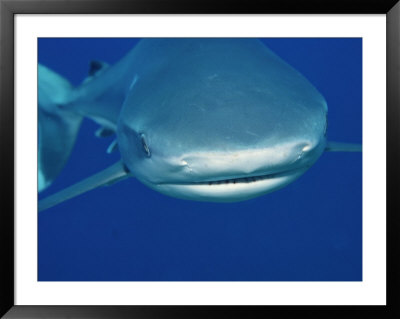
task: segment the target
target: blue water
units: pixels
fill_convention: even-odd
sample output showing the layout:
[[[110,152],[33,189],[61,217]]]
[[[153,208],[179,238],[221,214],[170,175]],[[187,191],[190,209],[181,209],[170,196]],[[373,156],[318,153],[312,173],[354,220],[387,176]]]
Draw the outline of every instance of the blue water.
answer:
[[[295,182],[276,192],[241,203],[223,204],[186,201],[168,197],[148,188],[135,179],[129,179],[109,187],[99,188],[40,213],[38,219],[38,280],[44,281],[362,281],[362,155],[358,153],[324,153],[314,166]],[[362,39],[282,39],[262,39],[270,48],[309,79],[325,98],[328,104],[328,139],[333,141],[362,143]],[[87,75],[89,61],[95,59],[113,64],[121,58],[137,43],[136,39],[48,39],[39,39],[38,61],[60,73],[77,86]],[[57,180],[41,197],[61,189],[107,167],[119,158],[118,153],[107,155],[105,151],[113,138],[96,139],[93,133],[99,126],[89,120],[85,120],[68,163]]]

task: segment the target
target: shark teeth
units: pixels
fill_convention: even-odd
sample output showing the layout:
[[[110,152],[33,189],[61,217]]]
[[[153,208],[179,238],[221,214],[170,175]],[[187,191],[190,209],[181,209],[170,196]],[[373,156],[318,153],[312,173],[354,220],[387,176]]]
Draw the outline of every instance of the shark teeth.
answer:
[[[217,185],[235,184],[246,183],[251,183],[267,179],[272,178],[278,174],[270,174],[266,175],[256,176],[252,176],[237,178],[228,179],[212,181],[194,183],[202,185],[200,184]]]
[[[247,176],[235,178],[208,181],[196,182],[190,184],[201,185],[207,185],[212,186],[216,185],[239,184],[247,184],[265,180],[274,178],[279,177],[293,173],[294,173],[300,169],[307,168],[310,166],[305,166],[307,167],[299,168],[295,168],[290,170],[273,173],[263,175],[253,176]]]

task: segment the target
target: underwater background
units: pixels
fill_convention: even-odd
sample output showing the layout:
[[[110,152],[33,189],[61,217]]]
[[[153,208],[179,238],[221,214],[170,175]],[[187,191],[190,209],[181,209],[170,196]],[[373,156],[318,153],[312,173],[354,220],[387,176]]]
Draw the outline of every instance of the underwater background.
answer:
[[[362,280],[362,153],[323,153],[317,162],[299,179],[280,190],[248,201],[236,203],[212,203],[189,201],[168,197],[148,188],[132,177],[111,186],[98,188],[38,214],[38,281],[358,281]],[[329,141],[362,143],[362,38],[270,38],[262,40],[268,47],[305,76],[324,96],[328,105],[328,124],[327,137]],[[87,77],[90,60],[101,60],[113,65],[138,43],[138,39],[39,38],[38,43],[38,62],[56,71],[77,86]],[[115,163],[119,158],[118,151],[108,155],[105,151],[114,138],[95,138],[94,133],[99,125],[85,118],[67,165],[52,185],[39,195],[39,199],[73,184]]]

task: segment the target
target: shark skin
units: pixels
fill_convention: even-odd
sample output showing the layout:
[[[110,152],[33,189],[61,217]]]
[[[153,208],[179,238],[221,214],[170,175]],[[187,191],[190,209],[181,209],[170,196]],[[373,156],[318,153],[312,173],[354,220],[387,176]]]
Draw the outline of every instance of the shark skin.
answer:
[[[88,117],[101,125],[98,135],[116,134],[116,139],[108,151],[118,150],[122,156],[120,162],[88,179],[48,197],[39,202],[39,210],[43,210],[97,187],[110,184],[128,177],[134,177],[152,189],[172,197],[199,201],[232,202],[247,200],[279,189],[291,183],[307,171],[318,159],[324,151],[361,151],[361,145],[327,142],[327,104],[324,98],[307,79],[256,39],[143,39],[126,56],[113,66],[103,66],[97,62],[89,78],[79,87],[71,89],[67,84],[68,94],[60,94],[49,110],[55,109],[60,118],[69,113],[74,118]],[[42,107],[40,101],[54,101],[49,90],[42,89],[39,93],[39,111]],[[39,73],[39,85],[47,82],[50,71]],[[42,182],[48,187],[55,176],[46,179],[45,174],[39,170]],[[39,166],[45,168],[58,160],[50,157]]]

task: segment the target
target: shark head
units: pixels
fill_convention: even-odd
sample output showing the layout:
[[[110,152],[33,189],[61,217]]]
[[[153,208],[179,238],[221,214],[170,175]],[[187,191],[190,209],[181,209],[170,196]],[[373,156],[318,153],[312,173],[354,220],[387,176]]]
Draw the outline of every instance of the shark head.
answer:
[[[132,75],[135,80],[124,103],[119,120],[117,132],[119,147],[123,161],[132,174],[142,182],[153,189],[170,196],[193,200],[227,202],[246,200],[282,188],[302,175],[323,153],[326,143],[325,139],[327,106],[323,97],[302,75],[274,54],[260,42],[250,39],[183,39],[166,43],[159,54],[170,55],[167,64],[160,57],[157,64]],[[179,46],[179,54],[173,53]]]

